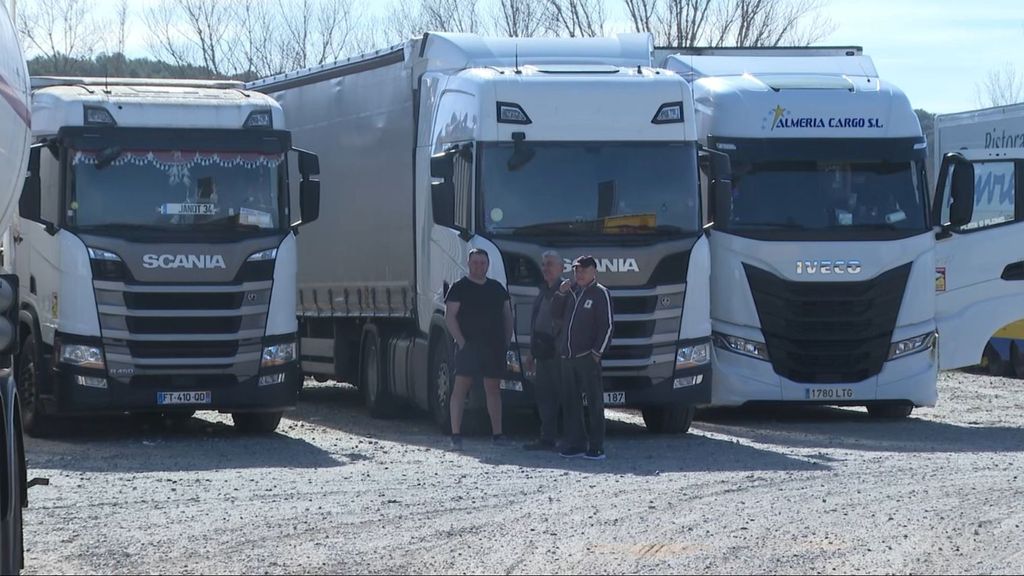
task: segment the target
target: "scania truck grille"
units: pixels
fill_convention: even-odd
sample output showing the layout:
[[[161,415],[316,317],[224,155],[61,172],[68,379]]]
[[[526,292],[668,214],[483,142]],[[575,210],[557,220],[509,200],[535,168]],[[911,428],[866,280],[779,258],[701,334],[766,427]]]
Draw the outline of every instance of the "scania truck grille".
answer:
[[[887,359],[911,267],[910,262],[868,281],[846,282],[792,282],[748,264],[744,266],[765,339],[768,355],[776,373],[795,382],[804,383],[856,383],[878,375]]]
[[[616,380],[613,385],[617,391],[643,388],[672,377],[675,369],[676,348],[679,337],[686,285],[677,284],[638,288],[608,288],[612,298],[615,323],[612,342],[602,362],[604,378]],[[517,323],[516,331],[521,350],[529,351],[531,310],[539,289],[531,287],[511,286],[510,292],[516,312]]]
[[[162,375],[219,374],[241,380],[257,375],[270,302],[272,281],[261,281],[220,284],[161,285],[102,281],[96,280],[94,285],[108,368],[112,376],[136,379]]]

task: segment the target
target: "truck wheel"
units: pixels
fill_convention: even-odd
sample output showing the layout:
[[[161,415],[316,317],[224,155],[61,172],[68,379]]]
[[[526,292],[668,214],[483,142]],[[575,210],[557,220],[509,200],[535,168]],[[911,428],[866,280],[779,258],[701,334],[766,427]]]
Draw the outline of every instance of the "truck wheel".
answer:
[[[380,340],[375,331],[369,331],[363,349],[361,368],[361,379],[360,388],[363,394],[365,403],[371,416],[375,418],[388,418],[391,414],[391,398],[385,386],[380,350]]]
[[[451,361],[448,342],[446,338],[440,338],[438,343],[433,347],[430,366],[429,399],[430,414],[432,418],[443,434],[451,434],[450,402],[453,379],[453,368]]]
[[[683,404],[642,408],[643,418],[648,431],[658,434],[684,434],[690,429],[696,410],[695,406]]]
[[[25,340],[17,360],[18,369],[17,386],[22,408],[23,419],[22,424],[24,432],[34,437],[42,437],[52,432],[52,422],[45,413],[42,401],[38,390],[39,374],[39,362],[38,347],[34,333],[30,334]]]
[[[1024,379],[1024,355],[1016,341],[1011,344],[1010,360],[1012,376],[1019,379]]]
[[[989,344],[987,344],[984,351],[983,356],[985,366],[989,375],[997,377],[1005,377],[1008,373],[1008,362],[1002,358],[1000,354]]]
[[[247,434],[269,434],[274,432],[278,426],[283,415],[283,410],[278,412],[238,413],[232,413],[232,419],[235,427],[239,432]]]
[[[885,402],[868,405],[867,409],[870,416],[877,419],[903,419],[910,416],[914,408],[913,404],[901,402]]]

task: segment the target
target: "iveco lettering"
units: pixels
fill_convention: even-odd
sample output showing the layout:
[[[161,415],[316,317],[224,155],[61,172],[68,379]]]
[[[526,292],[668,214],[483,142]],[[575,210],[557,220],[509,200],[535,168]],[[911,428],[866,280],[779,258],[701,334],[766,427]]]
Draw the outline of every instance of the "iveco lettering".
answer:
[[[711,404],[728,406],[762,402],[802,402],[863,406],[876,417],[907,417],[915,407],[937,403],[937,370],[978,364],[987,339],[1009,319],[1024,318],[1024,293],[1014,281],[1024,276],[1024,265],[1014,251],[1022,231],[1015,211],[990,210],[988,197],[974,198],[976,182],[1011,182],[1023,164],[970,152],[946,158],[939,170],[935,196],[926,182],[927,147],[916,115],[906,96],[891,83],[880,81],[870,58],[858,47],[785,49],[658,49],[656,59],[693,82],[701,141],[711,152],[727,156],[732,178],[728,185],[710,189],[706,200],[711,257],[714,385]]]
[[[143,265],[147,268],[198,268],[202,269],[215,268],[226,268],[223,256],[219,255],[162,255],[148,254],[143,256]]]
[[[321,154],[330,177],[365,191],[358,201],[325,200],[331,226],[312,227],[298,237],[303,370],[316,378],[359,383],[372,415],[386,415],[397,400],[429,410],[443,429],[448,426],[453,347],[443,320],[445,290],[465,274],[466,255],[473,247],[488,251],[492,277],[508,287],[516,317],[516,338],[507,353],[504,406],[532,406],[533,381],[520,360],[530,347],[530,307],[539,290],[541,254],[553,249],[567,259],[593,253],[616,310],[615,334],[602,363],[606,403],[639,408],[649,429],[675,432],[688,430],[695,406],[711,399],[708,245],[702,229],[697,165],[710,164],[709,154],[698,154],[691,88],[678,74],[651,66],[651,36],[627,34],[609,38],[490,38],[467,34],[429,33],[404,45],[324,66],[254,82],[250,87],[276,97],[286,112],[298,145]],[[338,246],[365,246],[359,250],[337,250]]]
[[[316,220],[319,202],[318,159],[314,154],[293,149],[279,104],[262,94],[245,91],[241,82],[36,77],[32,79],[33,145],[21,200],[17,242],[7,245],[22,285],[24,344],[19,362],[29,370],[24,418],[28,433],[45,434],[60,416],[120,413],[159,413],[186,418],[199,409],[230,413],[238,429],[251,432],[273,432],[285,410],[294,406],[302,380],[298,360],[295,286],[297,226]],[[292,213],[290,183],[296,184],[298,213]]]

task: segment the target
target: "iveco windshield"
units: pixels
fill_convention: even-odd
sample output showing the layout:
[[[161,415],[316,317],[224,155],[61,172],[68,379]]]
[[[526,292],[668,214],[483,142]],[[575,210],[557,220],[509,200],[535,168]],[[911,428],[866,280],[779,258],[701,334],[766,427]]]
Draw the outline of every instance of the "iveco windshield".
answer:
[[[902,150],[892,150],[892,145],[867,141],[823,141],[792,143],[774,141],[762,144],[717,143],[720,150],[731,151],[733,174],[731,197],[717,200],[716,228],[743,235],[770,232],[799,236],[802,231],[820,235],[875,237],[879,234],[916,234],[927,230],[927,207],[923,163],[924,150],[905,142]]]

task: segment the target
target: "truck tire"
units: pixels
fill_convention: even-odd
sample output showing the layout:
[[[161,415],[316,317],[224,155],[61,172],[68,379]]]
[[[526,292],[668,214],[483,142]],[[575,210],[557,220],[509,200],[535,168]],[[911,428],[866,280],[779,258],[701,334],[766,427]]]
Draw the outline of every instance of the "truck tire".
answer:
[[[30,333],[25,339],[17,359],[17,386],[22,408],[22,421],[23,431],[27,434],[34,437],[44,437],[53,432],[53,422],[45,413],[43,404],[38,390],[39,374],[39,361],[38,346],[35,335]]]
[[[914,408],[913,404],[902,402],[883,402],[869,405],[868,404],[867,409],[870,416],[877,419],[889,419],[893,420],[900,419],[904,419],[910,416]]]
[[[380,419],[390,417],[392,413],[392,400],[386,386],[380,348],[381,341],[375,330],[368,330],[366,334],[362,352],[360,376],[360,389],[363,395],[365,403],[371,417]]]
[[[275,432],[283,415],[283,411],[275,412],[252,412],[232,413],[232,419],[235,427],[239,432],[247,434],[269,434]]]
[[[686,404],[642,408],[642,413],[645,424],[649,432],[657,434],[685,434],[689,430],[695,415],[696,410],[695,406]]]
[[[987,344],[983,353],[984,364],[989,375],[996,377],[1003,377],[1008,375],[1010,363],[1005,359],[989,344]]]
[[[430,415],[443,434],[451,434],[450,400],[454,373],[450,353],[450,349],[447,338],[441,337],[432,348],[430,365],[429,400]]]

